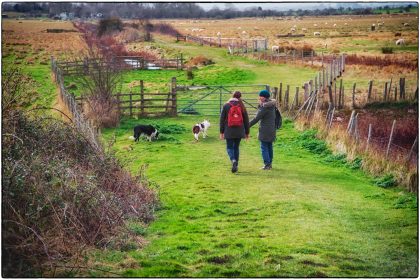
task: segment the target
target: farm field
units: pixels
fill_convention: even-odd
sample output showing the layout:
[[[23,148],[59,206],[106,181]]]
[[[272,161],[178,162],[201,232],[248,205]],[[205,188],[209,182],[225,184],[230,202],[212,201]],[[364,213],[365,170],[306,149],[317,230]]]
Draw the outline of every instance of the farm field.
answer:
[[[160,204],[154,221],[147,225],[129,221],[128,228],[142,241],[119,249],[90,250],[87,261],[94,269],[67,276],[106,277],[108,270],[124,277],[418,277],[418,198],[401,187],[381,188],[376,184],[379,179],[362,172],[360,158],[347,163],[342,155],[333,155],[323,141],[316,139],[314,130],[301,132],[291,120],[285,119],[274,146],[273,171],[263,171],[256,126],[252,128],[250,140],[242,142],[239,172],[232,175],[224,141],[219,140],[218,117],[202,115],[190,116],[180,115],[176,117],[149,118],[145,117],[123,118],[118,127],[102,129],[102,142],[133,176],[145,169],[144,177],[159,194]],[[203,36],[215,36],[220,30],[223,37],[268,37],[270,44],[311,45],[318,52],[333,54],[341,53],[389,57],[418,62],[418,14],[385,15],[350,16],[216,20],[155,20],[151,22],[169,23],[182,32]],[[129,42],[124,45],[128,51],[143,50],[153,51],[160,57],[174,57],[182,53],[187,63],[201,56],[213,60],[211,65],[192,67],[193,78],[189,78],[185,70],[136,70],[124,72],[118,85],[118,92],[140,92],[140,80],[144,80],[145,93],[167,93],[171,77],[176,77],[178,85],[267,85],[278,88],[280,82],[294,90],[313,78],[320,69],[320,64],[277,64],[242,56],[230,56],[225,49],[175,41],[174,37],[153,33],[153,42]],[[35,101],[32,105],[59,108],[64,105],[60,102],[51,72],[50,57],[54,56],[60,61],[83,57],[87,47],[81,35],[71,22],[42,20],[9,20],[2,20],[2,54],[3,68],[18,65],[31,79]],[[405,77],[407,92],[413,96],[418,84],[418,70],[395,65],[384,67],[380,66],[348,65],[343,76],[346,97],[350,101],[352,84],[357,83],[356,100],[362,100],[370,80],[374,81],[374,95],[381,96],[383,84],[392,80],[396,83],[400,77]],[[134,126],[140,123],[156,125],[160,132],[160,138],[153,142],[129,140]],[[190,127],[205,118],[211,121],[210,137],[194,142]],[[75,77],[65,77],[65,84],[76,97],[86,93]],[[299,33],[307,27],[305,38],[279,39],[275,35],[287,33],[295,24]],[[405,46],[395,47],[397,31],[408,41]],[[381,53],[382,47],[394,47],[394,53],[387,55]],[[370,25],[384,21],[383,25],[374,32],[370,32]],[[64,33],[48,33],[46,29],[62,29]],[[414,117],[417,111],[400,113]],[[321,37],[314,37],[312,33],[321,30]],[[198,34],[192,31],[198,28],[204,29]],[[183,99],[181,90],[177,95]]]
[[[373,54],[380,54],[381,47],[395,46],[395,38],[403,37],[409,42],[407,46],[397,49],[398,52],[410,52],[414,54],[417,52],[418,38],[417,32],[418,28],[418,14],[412,13],[410,14],[371,15],[365,16],[349,16],[349,15],[321,17],[284,17],[280,18],[272,17],[261,19],[245,18],[225,20],[169,20],[163,21],[171,24],[182,33],[198,36],[215,36],[220,31],[222,38],[268,38],[270,45],[299,45],[305,43],[313,46],[316,51],[327,53],[339,52]],[[305,34],[304,38],[277,38],[277,34],[286,34],[291,32],[291,28],[295,28],[297,34]],[[376,32],[369,31],[373,23],[376,27]],[[313,32],[321,32],[321,37],[314,36]],[[396,36],[397,31],[402,35]],[[409,26],[403,26],[405,22]]]
[[[274,169],[270,172],[259,170],[261,163],[256,128],[252,128],[250,141],[241,143],[241,156],[238,175],[231,174],[224,141],[218,139],[217,118],[211,118],[209,137],[195,142],[189,130],[191,125],[198,121],[197,117],[163,118],[142,121],[157,125],[164,131],[162,139],[151,143],[143,140],[136,144],[127,138],[132,134],[132,128],[138,121],[126,120],[116,129],[108,129],[103,132],[106,140],[116,135],[116,142],[113,149],[126,168],[135,175],[143,164],[147,164],[146,176],[158,185],[162,206],[156,221],[147,229],[137,230],[150,242],[142,250],[125,252],[109,251],[96,254],[96,260],[105,267],[112,268],[134,266],[129,269],[121,269],[125,276],[137,277],[410,277],[417,275],[417,202],[415,196],[396,189],[387,190],[375,186],[371,179],[361,172],[327,157],[315,154],[303,149],[300,143],[302,137],[288,121],[278,134],[279,138],[274,147]]]

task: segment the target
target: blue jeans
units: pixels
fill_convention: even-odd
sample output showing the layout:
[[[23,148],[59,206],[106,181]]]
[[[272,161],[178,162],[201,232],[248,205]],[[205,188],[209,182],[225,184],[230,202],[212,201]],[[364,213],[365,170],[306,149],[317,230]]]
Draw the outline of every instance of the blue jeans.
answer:
[[[272,164],[273,156],[273,143],[271,142],[260,141],[261,143],[261,151],[264,163],[266,165]]]
[[[241,140],[241,138],[234,138],[232,139],[226,139],[227,148],[227,152],[231,161],[235,160],[238,161],[239,161],[239,147]]]

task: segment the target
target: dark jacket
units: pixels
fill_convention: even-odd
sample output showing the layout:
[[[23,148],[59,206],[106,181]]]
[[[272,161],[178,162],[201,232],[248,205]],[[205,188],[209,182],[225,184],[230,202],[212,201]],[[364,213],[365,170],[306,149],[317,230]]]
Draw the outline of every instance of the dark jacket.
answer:
[[[231,98],[223,107],[220,118],[220,133],[224,133],[224,138],[227,139],[241,138],[245,138],[245,135],[249,134],[249,118],[247,112],[242,112],[243,121],[243,125],[242,126],[234,127],[229,127],[228,124],[228,113],[231,107],[232,106],[228,103],[231,102],[235,105],[239,104],[238,99],[234,98]]]
[[[250,128],[259,121],[260,121],[259,133],[258,138],[260,141],[269,142],[273,142],[276,138],[275,117],[275,111],[276,101],[274,100],[266,99],[268,100],[258,107],[257,113],[254,119],[250,123]]]

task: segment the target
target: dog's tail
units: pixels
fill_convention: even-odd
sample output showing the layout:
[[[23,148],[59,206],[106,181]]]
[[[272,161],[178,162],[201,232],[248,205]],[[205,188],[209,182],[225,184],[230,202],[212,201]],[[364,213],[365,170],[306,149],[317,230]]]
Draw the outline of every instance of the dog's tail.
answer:
[[[129,136],[128,139],[133,140],[135,140],[135,137],[133,136]]]

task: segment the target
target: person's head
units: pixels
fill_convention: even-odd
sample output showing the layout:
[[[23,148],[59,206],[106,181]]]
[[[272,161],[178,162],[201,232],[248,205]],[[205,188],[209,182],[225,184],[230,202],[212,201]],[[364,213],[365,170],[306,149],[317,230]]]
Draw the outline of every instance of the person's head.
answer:
[[[241,97],[241,92],[237,91],[235,91],[233,95],[234,98],[240,99]]]
[[[269,99],[270,95],[269,91],[265,90],[261,90],[259,93],[259,100],[262,101],[266,101],[264,100]]]

